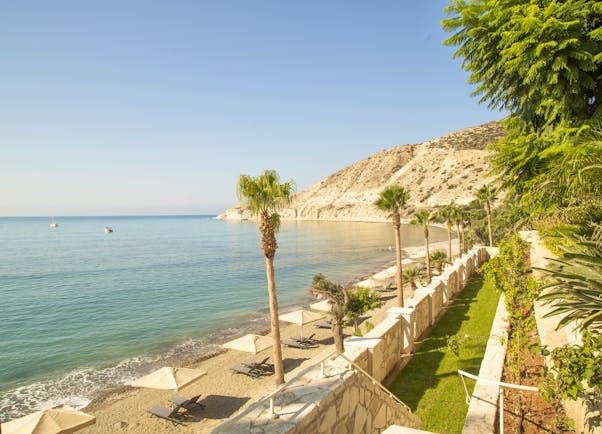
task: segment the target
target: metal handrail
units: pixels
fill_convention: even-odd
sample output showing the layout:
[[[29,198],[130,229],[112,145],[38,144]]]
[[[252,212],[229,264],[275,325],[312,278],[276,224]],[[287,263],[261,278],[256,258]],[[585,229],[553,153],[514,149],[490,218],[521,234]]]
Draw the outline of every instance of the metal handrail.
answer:
[[[323,362],[336,353],[336,350],[332,350],[315,363],[300,371],[296,376],[279,386],[273,391],[267,395],[261,398],[240,413],[219,425],[211,431],[211,434],[222,432],[222,430],[240,419],[268,400],[270,400],[270,408],[272,415],[275,415],[274,410],[274,404],[273,397],[276,395],[292,383],[307,373],[317,365]]]
[[[457,370],[459,375],[466,395],[466,404],[470,405],[471,398],[464,380],[464,376],[478,381],[484,383],[499,386],[498,398],[499,402],[499,434],[504,434],[504,425],[503,421],[504,417],[504,401],[503,394],[504,388],[512,388],[522,390],[538,392],[539,390],[537,387],[520,385],[502,382],[479,377],[461,370]]]
[[[382,390],[389,396],[399,403],[411,413],[411,408],[397,397],[393,394],[386,388],[375,378],[354,362],[348,358],[344,354],[340,354],[340,356],[354,367],[354,369],[360,372],[371,380],[373,384],[378,386]]]

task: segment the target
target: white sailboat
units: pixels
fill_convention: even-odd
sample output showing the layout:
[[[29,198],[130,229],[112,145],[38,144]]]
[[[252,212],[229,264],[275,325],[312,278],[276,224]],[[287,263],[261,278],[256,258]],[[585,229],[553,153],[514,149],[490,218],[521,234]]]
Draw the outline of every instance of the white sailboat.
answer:
[[[112,228],[107,226],[104,230],[105,234],[108,234],[113,232],[113,229]]]
[[[54,218],[55,217],[52,217],[52,221],[50,225],[50,228],[56,228],[60,225],[57,223],[55,223]]]

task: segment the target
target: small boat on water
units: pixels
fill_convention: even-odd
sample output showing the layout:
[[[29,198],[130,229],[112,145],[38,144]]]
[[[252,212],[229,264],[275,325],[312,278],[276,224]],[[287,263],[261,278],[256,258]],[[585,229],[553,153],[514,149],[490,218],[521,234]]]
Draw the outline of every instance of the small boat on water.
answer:
[[[52,221],[50,225],[49,224],[50,228],[56,228],[60,225],[59,224],[54,222],[54,217],[52,217]]]
[[[104,233],[107,234],[109,234],[113,232],[113,229],[110,227],[105,227],[104,229]]]

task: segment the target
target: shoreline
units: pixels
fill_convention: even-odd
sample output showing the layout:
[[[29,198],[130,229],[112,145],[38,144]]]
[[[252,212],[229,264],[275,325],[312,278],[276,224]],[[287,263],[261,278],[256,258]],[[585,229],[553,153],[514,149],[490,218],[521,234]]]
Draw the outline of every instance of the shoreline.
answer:
[[[231,373],[229,368],[246,360],[258,360],[272,355],[271,349],[266,350],[255,356],[249,353],[221,349],[216,353],[196,358],[181,359],[178,365],[207,370],[208,374],[182,391],[176,392],[163,390],[135,389],[126,385],[106,391],[95,398],[83,411],[95,414],[98,423],[80,432],[107,434],[117,432],[174,432],[207,432],[274,389],[273,377],[269,376],[258,379],[252,379],[242,375]],[[304,333],[310,334],[315,333],[315,337],[320,343],[319,348],[305,350],[283,347],[283,357],[285,364],[285,380],[291,378],[299,371],[334,348],[331,329],[317,329],[310,324],[303,327]],[[202,393],[199,402],[205,404],[205,409],[193,414],[193,419],[185,426],[176,426],[147,414],[147,410],[156,405],[172,408],[169,398],[177,395],[187,397]],[[387,317],[386,310],[395,304],[395,296],[391,293],[385,293],[382,298],[383,305],[363,316],[359,330],[365,331],[364,322],[369,321],[376,325]],[[281,323],[281,333],[283,341],[299,333],[299,325]],[[419,253],[424,259],[424,246],[411,246],[403,249],[406,258],[414,256],[414,262],[420,262]],[[394,260],[385,263],[375,269],[369,276],[391,267]],[[448,243],[443,241],[432,244],[432,251],[439,249]],[[345,336],[353,335],[353,326],[346,326],[344,330]],[[269,334],[269,329],[264,328],[254,331],[260,334]],[[349,282],[359,282],[359,276]],[[288,308],[279,312],[284,313]]]

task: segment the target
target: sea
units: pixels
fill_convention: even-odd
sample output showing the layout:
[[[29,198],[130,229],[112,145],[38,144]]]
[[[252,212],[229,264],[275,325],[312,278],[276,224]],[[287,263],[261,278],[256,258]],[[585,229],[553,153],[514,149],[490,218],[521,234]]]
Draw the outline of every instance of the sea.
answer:
[[[252,221],[235,222],[218,220],[211,216],[60,217],[54,219],[58,227],[50,228],[51,218],[0,218],[0,420],[7,421],[39,409],[63,403],[80,408],[107,391],[124,385],[158,367],[201,359],[219,353],[223,342],[248,332],[267,329],[269,316],[265,267],[257,225]],[[333,281],[345,283],[378,270],[395,259],[393,230],[389,223],[329,222],[284,222],[280,228],[275,266],[278,299],[281,313],[310,304],[309,288],[313,276],[320,272]],[[402,228],[403,246],[422,246],[422,229],[405,224]],[[429,239],[434,242],[447,239],[444,229],[432,228]],[[113,233],[105,233],[105,227],[112,227]]]

